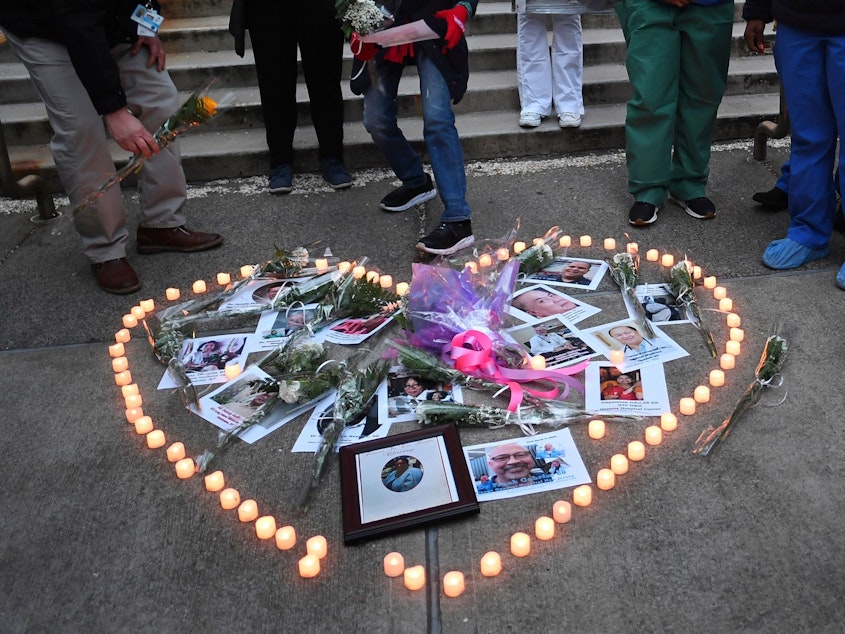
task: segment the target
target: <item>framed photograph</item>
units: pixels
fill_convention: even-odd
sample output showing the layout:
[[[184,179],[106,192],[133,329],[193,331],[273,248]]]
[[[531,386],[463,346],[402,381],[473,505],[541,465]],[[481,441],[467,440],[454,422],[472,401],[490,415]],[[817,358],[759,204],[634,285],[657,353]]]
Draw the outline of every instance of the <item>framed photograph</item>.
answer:
[[[465,464],[462,449],[455,425],[441,425],[346,446],[340,449],[340,458],[344,537],[346,544],[377,537],[384,534],[479,511],[473,485]]]

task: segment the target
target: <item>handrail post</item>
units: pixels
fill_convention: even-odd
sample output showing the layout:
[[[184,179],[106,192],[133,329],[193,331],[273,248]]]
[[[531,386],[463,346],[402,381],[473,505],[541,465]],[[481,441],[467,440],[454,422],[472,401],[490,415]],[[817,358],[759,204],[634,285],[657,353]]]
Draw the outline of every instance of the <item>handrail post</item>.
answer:
[[[770,121],[763,121],[758,125],[754,135],[753,158],[758,161],[765,161],[767,156],[767,141],[769,138],[776,139],[784,138],[790,131],[790,121],[783,87],[781,84],[780,91],[780,99],[778,121],[777,125]]]

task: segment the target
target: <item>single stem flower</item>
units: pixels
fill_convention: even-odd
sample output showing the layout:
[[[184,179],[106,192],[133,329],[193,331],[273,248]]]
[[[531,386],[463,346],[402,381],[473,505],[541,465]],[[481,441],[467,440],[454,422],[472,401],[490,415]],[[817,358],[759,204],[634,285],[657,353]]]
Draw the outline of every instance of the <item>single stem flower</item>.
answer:
[[[688,263],[685,259],[672,266],[669,275],[669,283],[678,305],[682,306],[685,313],[695,328],[699,330],[704,338],[713,359],[717,356],[717,349],[711,333],[703,324],[699,307],[694,294],[694,284]]]
[[[656,336],[650,321],[647,317],[641,304],[636,295],[636,289],[639,270],[639,256],[624,252],[614,254],[612,259],[607,261],[610,267],[611,278],[617,283],[622,293],[624,302],[635,312],[637,322],[641,327],[646,337],[650,339]]]

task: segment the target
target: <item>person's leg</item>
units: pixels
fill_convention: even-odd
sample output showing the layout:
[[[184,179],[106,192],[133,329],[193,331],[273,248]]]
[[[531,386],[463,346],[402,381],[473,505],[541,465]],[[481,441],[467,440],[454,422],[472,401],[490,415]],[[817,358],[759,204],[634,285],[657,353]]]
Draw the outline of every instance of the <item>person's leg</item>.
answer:
[[[628,168],[628,189],[637,201],[659,206],[665,201],[670,181],[671,151],[674,135],[680,61],[680,36],[674,24],[676,16],[681,10],[671,5],[651,0],[626,0],[616,6],[628,48],[625,62],[634,93],[627,106],[626,125],[626,152]]]
[[[675,23],[681,38],[679,88],[674,133],[674,151],[672,165],[670,192],[678,201],[688,201],[705,196],[708,176],[712,131],[725,88],[730,54],[734,9],[732,2],[714,6],[690,5],[678,13]]]
[[[581,19],[579,14],[563,14],[553,16],[552,71],[552,82],[554,94],[554,104],[557,114],[572,113],[580,116],[584,114],[582,87],[583,79],[583,57]]]
[[[545,117],[551,114],[553,97],[552,90],[552,70],[546,28],[546,16],[542,14],[519,13],[517,17],[517,81],[522,115],[532,113]]]

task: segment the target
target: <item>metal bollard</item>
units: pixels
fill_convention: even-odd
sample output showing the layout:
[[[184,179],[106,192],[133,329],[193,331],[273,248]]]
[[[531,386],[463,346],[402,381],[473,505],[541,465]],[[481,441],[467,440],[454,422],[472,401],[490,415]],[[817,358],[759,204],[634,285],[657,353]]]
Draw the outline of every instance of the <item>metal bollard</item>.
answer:
[[[2,128],[2,121],[0,121],[0,188],[8,195],[14,198],[22,198],[35,197],[39,212],[37,221],[45,221],[53,219],[59,215],[56,211],[52,195],[45,180],[41,177],[36,175],[29,175],[18,180],[15,176],[11,164]]]

